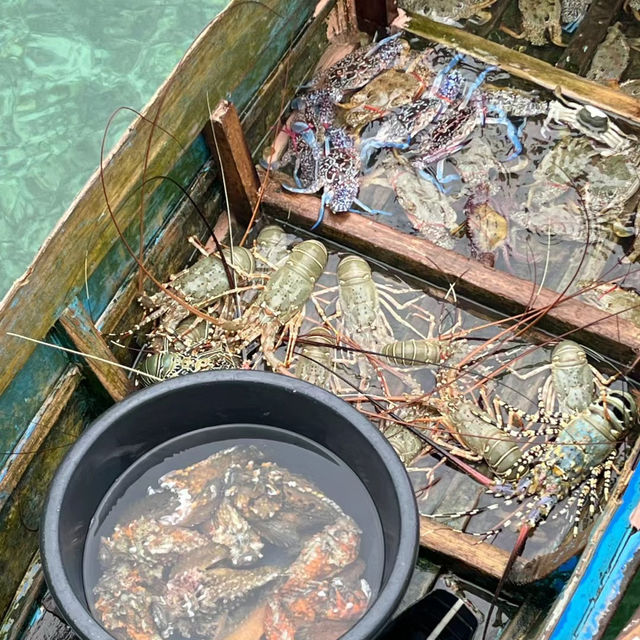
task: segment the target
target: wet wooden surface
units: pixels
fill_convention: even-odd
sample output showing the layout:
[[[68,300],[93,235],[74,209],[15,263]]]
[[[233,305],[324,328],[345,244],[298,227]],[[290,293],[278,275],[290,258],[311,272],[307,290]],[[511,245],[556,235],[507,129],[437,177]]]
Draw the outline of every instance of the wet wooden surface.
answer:
[[[62,411],[77,388],[81,378],[80,369],[72,364],[61,377],[26,430],[19,444],[15,449],[4,466],[0,478],[0,511],[9,498],[58,419]]]
[[[0,627],[0,640],[17,640],[29,619],[39,605],[38,600],[46,587],[42,570],[40,554],[36,552],[9,608]]]
[[[96,328],[83,304],[77,298],[61,315],[60,322],[78,351],[101,358],[101,361],[91,357],[86,358],[86,363],[115,402],[121,400],[133,390],[133,384],[124,371],[118,365],[120,364],[115,357],[102,336]]]
[[[606,313],[571,297],[564,299],[557,293],[507,273],[492,269],[450,250],[444,249],[426,239],[409,235],[357,214],[327,214],[320,230],[322,236],[354,249],[435,284],[447,287],[454,283],[457,293],[507,315],[539,312],[535,325],[561,336],[568,335],[580,342],[625,363],[633,363],[640,352],[640,334],[632,323]],[[272,175],[264,191],[263,207],[276,218],[310,229],[317,219],[321,201],[318,197],[288,193],[279,186],[287,177],[277,173]]]
[[[527,80],[552,91],[558,90],[565,97],[591,104],[612,113],[631,120],[640,124],[640,101],[619,91],[591,81],[520,52],[490,41],[455,27],[435,22],[421,16],[411,15],[408,23],[404,26],[406,30],[427,40],[449,46],[492,65],[496,65],[515,76]]]
[[[34,554],[38,550],[40,531],[40,520],[49,485],[63,457],[88,423],[105,408],[84,384],[78,387],[43,441],[32,461],[13,490],[0,512],[0,565],[0,615],[4,616],[13,599]]]
[[[121,228],[127,228],[138,214],[138,208],[130,199],[139,188],[143,159],[148,156],[147,176],[167,174],[187,146],[200,134],[208,118],[207,96],[214,105],[229,92],[240,107],[244,106],[267,77],[314,10],[314,5],[300,0],[275,0],[267,10],[248,3],[234,3],[205,29],[144,111],[148,119],[158,118],[158,124],[179,135],[178,144],[156,129],[151,139],[151,125],[138,117],[105,162],[105,179],[111,204]],[[96,173],[61,220],[40,251],[26,274],[13,285],[0,306],[0,395],[34,350],[34,345],[11,338],[5,333],[29,327],[31,337],[42,339],[84,282],[86,274],[91,274],[119,238],[112,222],[105,213],[105,202],[101,181]],[[147,197],[157,187],[157,183],[146,186]]]

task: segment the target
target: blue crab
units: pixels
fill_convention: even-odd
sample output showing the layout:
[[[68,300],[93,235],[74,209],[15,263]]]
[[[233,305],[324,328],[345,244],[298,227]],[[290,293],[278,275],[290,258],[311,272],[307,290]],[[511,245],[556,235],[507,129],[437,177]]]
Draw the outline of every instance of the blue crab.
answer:
[[[367,47],[363,47],[349,54],[330,67],[313,78],[309,86],[315,90],[328,89],[332,98],[337,102],[340,101],[346,92],[359,89],[385,70],[401,65],[408,56],[410,48],[408,42],[400,37],[403,33],[399,32]]]
[[[463,82],[462,76],[456,72],[449,73],[463,56],[457,54],[437,75],[430,89],[429,94],[392,111],[382,119],[380,127],[374,136],[366,139],[363,143],[361,149],[361,158],[363,165],[367,163],[371,155],[376,149],[389,148],[405,149],[409,148],[413,137],[433,122],[436,118],[459,98],[461,94]],[[469,95],[475,90],[477,82],[469,89]]]
[[[305,188],[311,185],[317,176],[321,150],[313,134],[309,135],[310,125],[299,121],[293,123],[291,128],[287,130],[290,139],[288,148],[278,161],[270,162],[260,161],[264,167],[278,170],[294,161],[293,178],[298,188]]]
[[[360,201],[357,196],[360,188],[361,163],[353,140],[342,128],[332,127],[327,130],[325,139],[324,150],[318,163],[318,168],[315,178],[312,183],[305,187],[294,187],[283,185],[285,189],[291,192],[308,194],[315,193],[323,189],[318,219],[311,229],[318,227],[323,220],[325,209],[327,205],[333,213],[348,212],[390,215],[386,212],[372,209]],[[319,146],[312,129],[308,128],[302,134],[310,147]],[[361,211],[353,208],[354,204],[361,207]]]
[[[349,54],[327,69],[315,76],[306,88],[312,89],[307,93],[293,101],[292,106],[302,112],[305,121],[318,129],[331,127],[336,114],[336,104],[341,102],[346,93],[360,89],[382,72],[392,68],[401,67],[408,56],[410,48],[406,40],[400,38],[401,33],[397,33],[367,47],[363,47]]]
[[[433,163],[437,163],[436,176],[437,186],[456,178],[455,174],[444,178],[444,162],[446,158],[461,149],[478,126],[484,126],[485,122],[491,122],[505,125],[510,140],[514,148],[512,153],[505,161],[511,160],[519,156],[523,148],[519,138],[519,131],[502,110],[498,111],[498,117],[487,118],[485,105],[482,96],[473,96],[467,104],[463,104],[456,109],[448,111],[430,127],[422,131],[415,139],[415,146],[412,151],[413,158],[412,164],[424,179],[433,180],[432,176],[426,172],[427,166]]]

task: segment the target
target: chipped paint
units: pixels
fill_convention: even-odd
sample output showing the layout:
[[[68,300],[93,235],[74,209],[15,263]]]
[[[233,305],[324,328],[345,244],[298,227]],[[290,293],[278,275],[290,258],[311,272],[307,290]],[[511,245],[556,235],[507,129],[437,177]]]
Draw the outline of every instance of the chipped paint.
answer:
[[[640,501],[640,468],[636,468],[622,497],[621,503],[606,529],[582,577],[560,617],[548,640],[589,640],[598,636],[603,631],[624,591],[626,585],[640,562],[640,532],[631,526],[629,519],[635,507]]]

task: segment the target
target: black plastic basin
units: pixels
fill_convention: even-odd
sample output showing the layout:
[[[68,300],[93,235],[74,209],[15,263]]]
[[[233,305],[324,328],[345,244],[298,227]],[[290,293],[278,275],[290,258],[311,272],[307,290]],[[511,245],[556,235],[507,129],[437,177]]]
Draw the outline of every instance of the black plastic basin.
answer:
[[[413,570],[418,546],[418,517],[413,491],[403,466],[393,450],[376,428],[354,409],[335,396],[310,384],[288,377],[270,373],[243,371],[216,371],[190,375],[161,383],[139,392],[117,404],[95,421],[79,439],[63,461],[52,483],[45,508],[41,544],[44,572],[51,592],[66,620],[81,637],[89,640],[113,640],[90,613],[83,586],[83,551],[90,522],[101,500],[120,475],[149,450],[176,436],[207,427],[240,423],[272,426],[300,434],[327,448],[349,465],[367,488],[377,508],[382,524],[385,554],[381,587],[375,600],[365,615],[343,636],[344,640],[374,639],[381,632],[403,595]]]

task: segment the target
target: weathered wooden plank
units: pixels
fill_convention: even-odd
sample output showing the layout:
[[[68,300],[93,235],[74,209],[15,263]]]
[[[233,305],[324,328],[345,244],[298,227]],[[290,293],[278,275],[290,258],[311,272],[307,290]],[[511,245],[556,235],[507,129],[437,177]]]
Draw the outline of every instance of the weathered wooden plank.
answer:
[[[327,44],[327,25],[324,20],[331,14],[343,9],[342,4],[332,0],[321,7],[311,25],[302,35],[250,102],[241,118],[242,124],[247,133],[247,142],[253,154],[260,150],[266,138],[278,121],[283,107],[294,94],[297,86],[305,81],[312,71],[315,60],[319,59]],[[169,275],[182,268],[194,250],[183,241],[188,235],[196,235],[203,239],[207,230],[190,202],[184,198],[169,222],[152,241],[144,262],[160,280],[167,280]],[[105,334],[127,329],[139,318],[140,312],[134,301],[138,294],[137,286],[130,274],[97,321],[96,326]],[[212,223],[219,211],[220,200],[218,191],[213,189],[213,180],[218,174],[214,166],[206,165],[189,190],[191,198]],[[131,358],[114,344],[113,348],[120,359],[129,362]],[[208,145],[215,146],[210,135]],[[211,130],[208,124],[203,131]],[[131,227],[137,227],[137,223],[133,222]],[[88,284],[93,289],[91,279]]]
[[[576,32],[556,64],[557,67],[582,75],[586,73],[597,47],[605,38],[609,25],[614,21],[622,6],[624,0],[593,0],[587,14],[581,22]]]
[[[210,119],[211,127],[204,130],[210,131],[212,140],[208,144],[217,155],[231,213],[241,219],[246,220],[251,218],[258,201],[258,190],[260,185],[237,111],[234,105],[224,99],[217,106]]]
[[[452,251],[444,249],[425,239],[409,235],[356,214],[327,215],[322,226],[323,236],[377,258],[393,266],[441,286],[455,285],[457,292],[502,313],[511,314],[548,309],[535,325],[559,335],[570,331],[573,338],[625,363],[632,363],[640,352],[640,336],[635,325],[572,298],[559,301],[559,294],[547,289],[539,290],[538,285],[507,273],[492,269]],[[320,200],[313,196],[291,194],[280,188],[279,184],[287,178],[282,174],[274,174],[264,190],[263,207],[275,216],[308,229],[317,220]]]
[[[77,637],[72,630],[59,615],[54,601],[51,595],[47,592],[43,600],[41,605],[29,622],[28,627],[22,637],[22,640],[77,640]]]
[[[509,553],[488,543],[480,541],[475,537],[471,536],[430,518],[420,516],[420,544],[446,560],[448,565],[466,573],[498,580],[502,577],[508,561]],[[518,558],[512,570],[510,582],[515,580],[526,564],[524,560]]]
[[[176,273],[182,269],[195,249],[185,239],[192,235],[205,239],[208,233],[208,228],[189,199],[183,198],[164,225],[158,229],[156,235],[149,244],[145,256],[145,263],[152,274],[161,281],[166,282],[172,273]],[[132,266],[127,277],[96,322],[96,326],[104,335],[129,328],[141,316],[141,310],[136,301],[138,295],[137,280],[135,276],[137,269]],[[213,224],[219,212],[220,202],[218,187],[216,183],[217,171],[208,163],[197,176],[189,191],[190,196],[207,220]],[[120,352],[117,352],[118,359],[122,360]]]
[[[35,553],[21,583],[0,627],[0,640],[17,640],[34,608],[35,603],[43,591],[45,584],[39,551]]]
[[[400,23],[406,30],[425,39],[446,45],[479,59],[489,64],[496,65],[516,76],[535,83],[552,91],[557,89],[566,97],[593,104],[609,112],[640,123],[640,101],[619,91],[588,80],[527,55],[490,41],[455,27],[435,22],[423,17],[411,14],[407,22]]]
[[[559,639],[571,636],[570,629],[576,626],[576,620],[589,620],[588,638],[600,637],[631,579],[640,561],[638,546],[639,533],[632,528],[628,520],[630,514],[637,505],[640,494],[640,478],[636,467],[640,456],[640,439],[635,444],[624,466],[611,495],[592,531],[589,545],[581,557],[569,581],[556,601],[538,637],[539,640]],[[620,563],[620,557],[626,557],[633,556],[628,575],[621,576],[611,569]],[[618,526],[611,528],[617,540],[604,541],[604,535],[617,518]],[[597,558],[592,571],[588,565]],[[577,603],[582,603],[578,617]],[[603,557],[603,551],[608,557]]]
[[[0,616],[4,616],[38,546],[39,538],[39,524],[44,501],[52,478],[66,452],[83,429],[104,406],[93,406],[97,400],[88,394],[86,389],[80,384],[42,444],[28,468],[0,511],[0,594]]]
[[[420,544],[446,561],[448,566],[468,575],[499,580],[503,575],[509,559],[509,552],[488,543],[479,541],[477,537],[466,534],[443,523],[421,515],[420,522]],[[546,577],[571,558],[584,549],[590,531],[586,530],[576,539],[570,536],[558,550],[529,560],[518,558],[511,570],[508,579],[509,584],[516,585],[531,584]]]
[[[79,368],[73,365],[61,376],[35,416],[26,428],[20,440],[13,450],[0,471],[0,510],[3,507],[51,430],[81,380],[81,374]]]
[[[518,608],[517,612],[509,622],[507,626],[500,634],[500,640],[519,640],[532,639],[536,637],[534,634],[535,628],[541,621],[545,611],[545,608],[541,606],[540,598],[529,596]]]
[[[207,95],[214,104],[230,92],[241,109],[269,74],[300,29],[313,14],[314,6],[301,0],[277,0],[268,7],[247,3],[233,3],[204,30],[143,112],[152,119],[161,111],[158,124],[179,135],[183,146],[188,146],[202,130],[207,118]],[[20,333],[21,327],[28,326],[31,337],[42,338],[85,281],[85,271],[91,274],[118,238],[109,217],[104,214],[104,196],[97,171],[45,243],[28,271],[9,291],[0,306],[0,394],[8,386],[15,372],[22,367],[34,349],[33,345],[7,337],[8,330]],[[112,207],[117,210],[138,187],[151,125],[138,118],[106,160],[105,179]],[[181,147],[156,130],[151,142],[147,176],[167,174],[182,152]],[[120,226],[126,229],[138,213],[136,206],[125,204],[117,214]],[[148,185],[147,194],[153,193],[154,185]]]
[[[314,21],[295,43],[273,72],[270,77],[256,93],[253,100],[245,110],[239,110],[248,145],[254,159],[258,159],[258,155],[266,144],[270,144],[277,131],[281,116],[300,85],[304,84],[313,74],[315,63],[319,60],[329,43],[327,22],[333,25],[333,29],[348,29],[350,25],[342,23],[341,17],[345,3],[332,0],[323,5],[316,14]]]
[[[150,181],[149,186],[158,186],[152,194],[145,196],[145,208],[144,225],[145,247],[154,242],[157,234],[167,219],[171,218],[178,204],[184,197],[183,192],[171,181],[174,180],[188,190],[194,179],[210,157],[209,149],[200,135],[185,151],[168,173],[169,180],[158,179]],[[139,269],[122,241],[117,241],[111,248],[80,290],[78,296],[94,321],[103,312],[131,270]],[[124,231],[124,236],[131,247],[139,247],[140,222],[135,218]],[[140,203],[140,189],[132,197],[132,202]],[[151,284],[147,279],[146,284]]]
[[[0,432],[0,466],[8,459],[14,449],[18,446],[27,426],[40,409],[48,394],[69,364],[69,360],[66,354],[48,347],[38,346],[22,369],[16,372],[9,386],[0,397],[0,414],[2,418]],[[18,342],[20,338],[10,338]]]
[[[440,572],[440,567],[426,558],[423,553],[418,557],[416,565],[409,584],[400,604],[398,606],[393,615],[395,617],[424,597],[434,586]]]
[[[389,23],[394,19],[396,14],[395,3],[391,0],[355,0],[355,7],[358,24],[358,28],[372,35],[384,36]]]
[[[116,401],[121,400],[133,390],[133,384],[122,369],[117,366],[118,362],[92,321],[84,306],[79,300],[75,299],[70,306],[65,309],[60,317],[60,322],[73,343],[79,351],[103,359],[86,358],[86,363],[96,376],[109,395]],[[102,360],[112,361],[114,365],[110,365]]]

